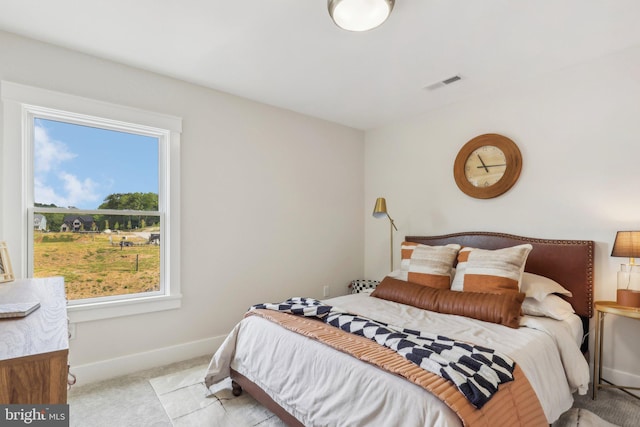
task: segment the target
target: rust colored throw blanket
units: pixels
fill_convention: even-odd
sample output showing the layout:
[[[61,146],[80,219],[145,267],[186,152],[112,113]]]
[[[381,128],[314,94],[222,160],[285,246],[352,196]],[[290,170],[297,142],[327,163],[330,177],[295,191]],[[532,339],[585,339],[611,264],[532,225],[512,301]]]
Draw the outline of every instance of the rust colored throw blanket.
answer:
[[[476,409],[450,382],[417,366],[392,350],[384,347],[366,338],[346,332],[317,320],[292,315],[271,310],[257,309],[247,312],[245,316],[256,315],[271,321],[291,331],[301,334],[394,374],[401,376],[432,393],[448,405],[460,418],[465,426],[473,427],[516,426],[549,426],[534,390],[520,368],[516,365],[513,375],[514,381],[503,384],[493,398],[480,409]]]

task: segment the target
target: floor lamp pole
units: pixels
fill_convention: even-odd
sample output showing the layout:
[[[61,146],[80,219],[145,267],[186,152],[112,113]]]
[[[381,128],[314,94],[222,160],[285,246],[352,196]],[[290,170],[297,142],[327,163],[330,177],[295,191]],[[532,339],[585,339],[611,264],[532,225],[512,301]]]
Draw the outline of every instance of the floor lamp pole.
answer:
[[[389,218],[390,222],[390,272],[394,270],[393,255],[394,248],[393,245],[393,232],[395,227],[396,229],[393,219],[392,220],[390,216]]]

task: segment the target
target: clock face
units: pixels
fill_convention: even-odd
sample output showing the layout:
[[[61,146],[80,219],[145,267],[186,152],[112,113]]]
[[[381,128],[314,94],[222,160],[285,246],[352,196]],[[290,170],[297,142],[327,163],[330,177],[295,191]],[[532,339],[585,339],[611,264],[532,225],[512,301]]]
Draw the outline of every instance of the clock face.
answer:
[[[506,170],[506,157],[504,153],[500,148],[490,145],[485,145],[474,150],[467,158],[465,164],[465,177],[469,183],[475,187],[489,187],[497,183],[503,176]]]

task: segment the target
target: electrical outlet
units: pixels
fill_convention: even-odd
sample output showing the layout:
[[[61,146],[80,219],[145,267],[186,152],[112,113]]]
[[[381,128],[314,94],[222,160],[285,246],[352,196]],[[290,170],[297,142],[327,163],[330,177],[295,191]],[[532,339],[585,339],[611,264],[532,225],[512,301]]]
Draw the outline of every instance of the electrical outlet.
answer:
[[[69,323],[68,326],[68,332],[69,340],[72,340],[76,338],[76,324],[72,323]]]
[[[323,289],[323,297],[329,297],[330,293],[330,287],[328,286],[324,286]]]

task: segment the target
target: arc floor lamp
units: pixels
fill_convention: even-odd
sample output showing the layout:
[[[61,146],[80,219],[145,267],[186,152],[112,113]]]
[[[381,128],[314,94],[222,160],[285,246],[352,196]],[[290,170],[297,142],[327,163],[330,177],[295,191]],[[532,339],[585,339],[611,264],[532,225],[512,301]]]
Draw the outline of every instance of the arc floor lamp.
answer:
[[[374,209],[373,214],[374,218],[380,218],[387,217],[390,222],[390,271],[393,271],[393,233],[394,229],[397,231],[394,221],[390,216],[387,211],[386,202],[385,198],[377,198]]]

